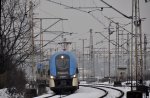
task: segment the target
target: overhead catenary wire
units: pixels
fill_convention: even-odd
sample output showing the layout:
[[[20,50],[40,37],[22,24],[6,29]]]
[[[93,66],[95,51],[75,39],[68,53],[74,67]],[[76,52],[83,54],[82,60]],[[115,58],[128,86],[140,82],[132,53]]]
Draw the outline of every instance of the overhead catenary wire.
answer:
[[[124,26],[119,25],[118,24],[119,28],[121,28],[127,32],[132,35],[135,35],[133,33],[123,27]],[[101,12],[101,16],[102,15],[107,19],[113,23],[116,24],[118,23],[114,21],[113,20],[106,16]]]
[[[57,18],[33,18],[36,19],[58,19],[56,22],[49,26],[45,29],[43,31],[42,27],[41,30],[38,34],[34,36],[34,38],[38,37],[41,33],[45,32],[50,28],[56,24],[60,21],[64,20],[68,20],[67,19]],[[43,45],[38,49],[36,50],[39,50],[46,46],[50,43],[52,42],[60,36],[64,34],[62,33],[66,33],[64,32],[61,33],[51,40],[46,43],[47,44]],[[34,52],[34,51],[33,50],[33,52]]]
[[[106,27],[104,23],[102,22],[95,16],[88,11],[88,12],[80,9],[80,8],[73,7],[60,3],[50,0],[47,0],[53,3],[58,4],[64,6],[68,8],[75,9],[79,11],[84,12],[89,14],[100,23],[105,27]],[[122,29],[130,33],[132,32],[130,32],[121,26],[119,25]],[[103,15],[105,18],[109,19],[108,17]],[[110,19],[111,21],[111,22],[115,23],[117,22],[114,22],[114,21]],[[98,8],[98,10],[99,10],[99,9]]]
[[[106,2],[102,0],[99,0],[109,6],[111,8],[118,12],[120,14],[129,19],[130,19],[134,18],[132,16],[128,16],[124,14],[120,11],[115,8]]]
[[[35,38],[40,35],[41,34],[40,33],[44,32],[56,24],[60,21],[62,20],[60,19],[58,20],[54,23],[45,29],[43,31],[39,32],[39,34],[35,35],[34,38]]]
[[[102,11],[100,9],[95,9],[96,10],[88,11],[88,13],[95,19],[98,21],[99,23],[103,24],[104,27],[106,27],[105,24],[102,22],[96,17],[93,14],[91,14],[92,11],[97,11],[98,10],[98,11]],[[104,17],[113,23],[117,24],[118,23],[107,17],[107,16],[103,15],[103,13],[101,13]],[[126,32],[128,32],[128,33],[133,35],[133,33],[124,28],[124,26],[121,26],[119,25],[119,27],[126,31]],[[123,43],[121,46],[124,45],[127,42]],[[77,9],[77,8],[74,8]],[[134,36],[131,39],[133,38]],[[81,10],[81,9],[80,10]],[[129,23],[130,24],[130,23]],[[127,25],[128,25],[128,24]],[[125,25],[126,26],[126,25]],[[129,39],[130,40],[130,39]]]
[[[88,11],[82,10],[79,8],[72,7],[61,3],[50,0],[46,0],[51,2],[57,4],[64,6],[68,8],[74,9],[82,12],[88,13],[90,15],[100,23],[105,27],[106,27],[104,23],[101,21],[95,16]],[[129,32],[129,31],[122,27],[125,31]],[[108,17],[105,16],[105,18],[109,19],[108,18]],[[112,19],[111,21],[114,23],[115,23]],[[130,31],[130,33],[131,33],[131,32]]]
[[[62,6],[72,9],[78,10],[78,11],[86,13],[90,15],[91,16],[101,24],[105,27],[106,27],[106,25],[92,14],[88,11],[82,10],[79,8],[73,7],[72,5],[72,7],[61,3],[50,0],[46,0],[48,1]]]
[[[117,45],[120,47],[121,47],[126,50],[127,50],[127,49],[123,47],[123,46],[118,44],[119,43],[114,43],[111,41],[109,42],[116,46]],[[108,38],[100,32],[96,32],[96,33],[100,33],[105,39],[109,40],[109,38]]]
[[[132,40],[134,36],[134,34],[126,29],[124,28],[125,27],[118,24],[118,26],[131,35],[133,36],[128,40],[128,41]],[[106,16],[101,12],[102,15],[107,19],[116,24],[118,23],[114,21]],[[123,44],[119,46],[121,46],[127,43],[128,42],[124,42],[125,43],[121,43]],[[129,23],[127,24],[131,24],[133,23]]]

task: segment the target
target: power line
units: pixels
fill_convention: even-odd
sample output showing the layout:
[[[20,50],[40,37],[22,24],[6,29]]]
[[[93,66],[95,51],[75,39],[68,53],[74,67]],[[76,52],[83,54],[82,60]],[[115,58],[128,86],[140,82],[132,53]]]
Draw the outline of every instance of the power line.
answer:
[[[102,0],[100,0],[111,8],[113,9],[125,17],[129,19],[132,19],[132,16],[128,16],[124,14],[120,11],[115,8],[106,2]]]
[[[78,11],[86,13],[90,15],[91,16],[101,24],[105,27],[106,27],[104,23],[101,21],[88,11],[83,10],[79,9],[84,7],[72,7],[61,3],[50,0],[46,0],[48,1],[62,6],[72,9],[78,10]]]
[[[85,80],[84,69],[85,71],[84,62],[84,44],[85,40],[88,40],[86,39],[80,39],[78,40],[82,40],[83,44],[83,55],[82,53],[83,57],[82,66],[83,64],[82,69],[83,69],[82,71],[83,73],[82,74],[83,82]]]

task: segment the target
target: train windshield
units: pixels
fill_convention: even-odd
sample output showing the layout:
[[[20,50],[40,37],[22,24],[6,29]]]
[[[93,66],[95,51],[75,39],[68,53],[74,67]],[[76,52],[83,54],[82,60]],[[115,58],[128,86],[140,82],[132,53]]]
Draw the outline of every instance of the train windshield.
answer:
[[[56,58],[56,64],[57,68],[62,69],[64,69],[69,68],[70,63],[69,62],[69,56],[67,55],[58,55]]]

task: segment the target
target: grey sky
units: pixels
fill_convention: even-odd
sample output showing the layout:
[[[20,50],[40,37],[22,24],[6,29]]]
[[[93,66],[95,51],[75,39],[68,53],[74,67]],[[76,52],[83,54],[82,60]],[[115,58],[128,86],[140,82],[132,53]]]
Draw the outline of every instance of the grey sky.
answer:
[[[63,22],[63,28],[62,27],[62,22],[59,23],[49,30],[54,30],[61,31],[62,29],[65,31],[70,32],[78,33],[71,36],[66,36],[69,41],[78,42],[77,45],[77,46],[79,49],[82,44],[80,43],[82,42],[77,39],[81,38],[85,38],[89,39],[89,33],[86,33],[90,30],[88,29],[93,29],[93,32],[104,31],[105,31],[106,35],[105,33],[106,37],[108,34],[106,30],[104,30],[104,25],[107,26],[109,25],[109,21],[102,15],[104,15],[108,17],[113,17],[113,20],[122,24],[126,24],[130,22],[130,20],[125,18],[112,9],[108,8],[107,8],[102,11],[94,11],[90,13],[92,14],[100,20],[103,24],[100,23],[87,13],[81,12],[77,10],[71,9],[67,9],[63,6],[58,5],[50,2],[46,0],[40,0],[40,4],[38,8],[35,9],[35,13],[39,13],[33,17],[45,17],[49,18],[51,17],[60,18],[58,17],[64,18],[69,20]],[[107,6],[99,0],[52,0],[54,1],[71,6],[76,7],[80,7],[89,6],[93,7],[97,6],[102,7]],[[141,17],[144,18],[146,18],[144,22],[143,20],[142,29],[143,33],[149,34],[149,40],[150,38],[150,2],[146,3],[145,4],[144,0],[140,0]],[[106,2],[110,4],[117,9],[125,14],[129,16],[131,16],[131,1],[133,0],[105,0]],[[104,39],[100,34],[94,34],[94,43],[98,42]],[[54,22],[54,20],[53,20],[49,21],[47,21],[43,22],[43,28],[47,28],[45,27]],[[55,36],[53,35],[47,34],[49,35],[45,35],[45,39],[51,39]],[[85,44],[87,47],[89,43],[88,39],[87,42]],[[125,27],[130,31],[130,26]],[[101,45],[97,46],[95,47],[100,47]],[[112,38],[113,40],[113,36],[112,34]]]

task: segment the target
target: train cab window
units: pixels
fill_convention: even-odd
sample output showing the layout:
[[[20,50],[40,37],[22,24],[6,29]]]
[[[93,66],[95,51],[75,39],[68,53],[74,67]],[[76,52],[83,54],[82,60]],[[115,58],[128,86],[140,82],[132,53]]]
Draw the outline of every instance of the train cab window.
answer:
[[[56,64],[57,68],[66,69],[64,68],[69,68],[70,63],[69,62],[69,56],[67,55],[58,55],[56,58]]]

